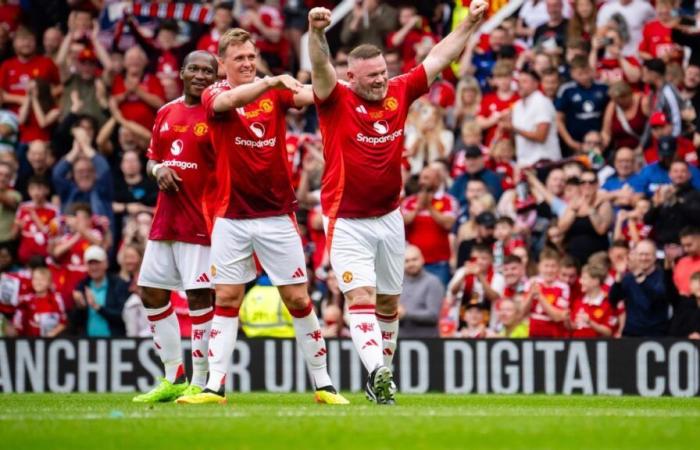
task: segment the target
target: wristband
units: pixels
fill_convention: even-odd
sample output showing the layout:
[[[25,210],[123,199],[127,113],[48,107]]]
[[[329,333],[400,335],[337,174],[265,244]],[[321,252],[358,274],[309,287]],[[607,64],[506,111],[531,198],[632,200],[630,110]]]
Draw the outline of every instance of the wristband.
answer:
[[[160,168],[164,167],[164,164],[162,163],[158,163],[158,164],[153,165],[151,173],[154,178],[157,178],[157,172]]]

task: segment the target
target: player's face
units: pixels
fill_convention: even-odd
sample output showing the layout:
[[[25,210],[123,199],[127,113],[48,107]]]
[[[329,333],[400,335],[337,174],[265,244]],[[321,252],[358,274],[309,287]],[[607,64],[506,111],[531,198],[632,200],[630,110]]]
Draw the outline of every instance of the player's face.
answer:
[[[209,86],[216,81],[216,70],[211,59],[204,55],[199,55],[191,57],[183,68],[180,75],[183,82],[185,93],[190,96],[197,98],[201,97],[202,92]]]
[[[550,259],[545,259],[540,261],[538,265],[538,271],[540,275],[547,283],[551,283],[557,279],[560,269],[559,264],[556,260]]]
[[[351,88],[361,97],[370,101],[377,101],[381,100],[386,96],[388,84],[388,75],[386,62],[382,55],[378,55],[377,57],[364,60],[352,60],[348,69],[348,78]]]
[[[252,82],[255,80],[256,72],[256,59],[257,55],[256,50],[252,42],[248,41],[238,45],[228,45],[225,55],[221,62],[224,68],[228,81],[235,86]]]

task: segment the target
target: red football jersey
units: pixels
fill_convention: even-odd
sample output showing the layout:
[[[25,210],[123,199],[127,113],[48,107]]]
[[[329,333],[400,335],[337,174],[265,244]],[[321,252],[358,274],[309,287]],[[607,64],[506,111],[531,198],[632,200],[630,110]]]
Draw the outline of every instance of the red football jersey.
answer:
[[[683,54],[682,48],[677,44],[674,43],[671,37],[671,28],[666,26],[657,20],[645,23],[642,34],[642,40],[639,45],[639,51],[650,54],[654,58],[663,58],[669,55],[673,61],[682,62]]]
[[[25,96],[29,83],[32,79],[41,78],[53,85],[60,84],[60,75],[57,67],[51,59],[44,56],[38,55],[32,57],[25,62],[21,62],[18,58],[12,58],[5,61],[0,67],[0,87],[5,93]],[[19,105],[11,104],[7,104],[6,108],[16,113],[19,111]]]
[[[41,296],[32,293],[21,298],[14,319],[15,325],[18,327],[19,335],[27,337],[44,337],[58,325],[66,323],[66,314],[61,296],[57,293],[50,292],[45,295]]]
[[[530,317],[530,337],[548,337],[559,338],[569,336],[569,332],[565,327],[563,322],[554,322],[547,314],[537,299],[533,299],[531,306]],[[542,292],[548,303],[561,310],[569,310],[570,288],[565,282],[557,281],[547,286],[540,276],[531,279],[528,284],[528,291],[534,282],[540,284]]]
[[[210,175],[214,169],[214,157],[209,138],[209,128],[205,109],[202,104],[187,106],[183,96],[165,105],[159,110],[155,122],[147,155],[149,159],[162,163],[176,172],[182,180],[177,192],[159,192],[149,239],[154,240],[169,240],[210,246],[211,215],[208,210],[209,196],[214,196],[215,178]]]
[[[509,98],[505,100],[501,99],[496,92],[491,92],[486,94],[485,94],[481,101],[479,115],[489,118],[495,113],[510,109],[513,104],[519,99],[519,95],[513,91]],[[496,132],[497,127],[495,125],[483,131],[484,133],[484,145],[489,146]]]
[[[338,82],[329,97],[322,101],[316,98],[321,132],[323,137],[325,166],[322,182],[322,193],[321,198],[324,214],[329,217],[361,218],[381,216],[398,208],[402,188],[401,169],[401,159],[404,148],[404,126],[409,107],[416,99],[428,91],[427,75],[422,64],[407,73],[389,80],[387,95],[383,100],[374,102],[368,101],[355,94],[347,85]]]
[[[428,210],[424,209],[418,213],[412,223],[406,227],[406,241],[420,248],[426,264],[448,261],[450,257],[451,251],[448,230],[438,224],[433,218]],[[459,211],[459,202],[450,195],[443,192],[434,195],[431,202],[433,208],[442,213],[446,213],[456,217]],[[402,211],[406,213],[416,211],[418,204],[418,195],[411,195],[402,202]]]
[[[118,106],[125,119],[133,121],[149,129],[153,126],[156,115],[156,110],[143,101],[135,94],[131,94]],[[146,74],[141,81],[140,88],[163,99],[165,98],[165,93],[162,85],[158,78],[150,74]],[[111,93],[113,95],[117,95],[125,92],[126,88],[124,83],[124,79],[122,75],[117,75],[114,80]]]
[[[207,51],[215,55],[218,55],[218,46],[221,34],[215,29],[217,28],[212,28],[210,32],[203,35],[199,40],[197,44],[197,50],[202,50]]]
[[[298,203],[291,182],[286,144],[286,111],[294,106],[293,92],[286,89],[270,90],[248,105],[221,114],[214,112],[213,106],[216,96],[231,88],[227,81],[221,81],[207,88],[201,97],[209,119],[210,136],[216,158],[217,206],[214,212],[217,217],[235,218],[239,219],[268,217],[287,214],[296,210]]]
[[[625,77],[622,69],[617,59],[607,58],[599,59],[596,69],[597,81],[603,82],[609,85],[618,81],[625,81],[629,83],[629,80]],[[624,58],[631,64],[637,67],[641,67],[639,62],[634,56],[628,56]]]
[[[590,321],[603,325],[613,329],[615,322],[613,315],[611,306],[605,294],[601,293],[597,298],[589,298],[586,296],[574,301],[571,310],[571,320],[573,327],[571,333],[571,337],[576,338],[591,338],[602,337],[592,327],[584,322],[583,316],[587,315]]]
[[[39,255],[44,257],[48,256],[48,243],[49,239],[55,236],[58,230],[58,209],[50,203],[46,203],[43,207],[36,207],[32,200],[21,204],[18,209],[16,215],[16,221],[20,228],[20,239],[18,251],[18,259],[21,264],[26,264],[30,258],[35,255]]]
[[[680,136],[676,138],[676,156],[684,160],[689,164],[696,167],[700,166],[698,159],[698,155],[692,141],[686,138]],[[658,141],[652,135],[650,144],[651,145],[644,150],[644,159],[647,164],[651,164],[659,160],[658,151]]]

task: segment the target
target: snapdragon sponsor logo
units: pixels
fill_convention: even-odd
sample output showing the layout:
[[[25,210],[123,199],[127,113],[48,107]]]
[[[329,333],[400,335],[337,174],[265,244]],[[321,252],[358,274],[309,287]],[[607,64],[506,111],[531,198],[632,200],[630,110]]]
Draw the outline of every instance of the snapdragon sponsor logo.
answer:
[[[274,147],[276,144],[276,137],[271,138],[264,140],[259,140],[243,139],[239,137],[235,137],[235,143],[236,145],[254,148],[270,147]]]
[[[384,144],[388,142],[392,142],[401,137],[403,133],[402,129],[396,131],[391,134],[379,137],[367,136],[360,132],[356,136],[356,140],[361,143],[365,143],[373,145]]]
[[[198,164],[193,162],[173,160],[163,161],[163,165],[167,167],[175,167],[184,170],[190,169],[194,169],[194,170],[198,169]]]

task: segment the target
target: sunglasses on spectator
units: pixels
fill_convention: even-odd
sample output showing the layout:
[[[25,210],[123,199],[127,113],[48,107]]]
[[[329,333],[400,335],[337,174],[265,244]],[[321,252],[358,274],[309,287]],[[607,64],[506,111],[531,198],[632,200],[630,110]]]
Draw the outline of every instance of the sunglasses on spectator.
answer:
[[[583,178],[580,180],[582,185],[583,184],[593,185],[597,183],[597,180],[593,179],[583,179]]]

